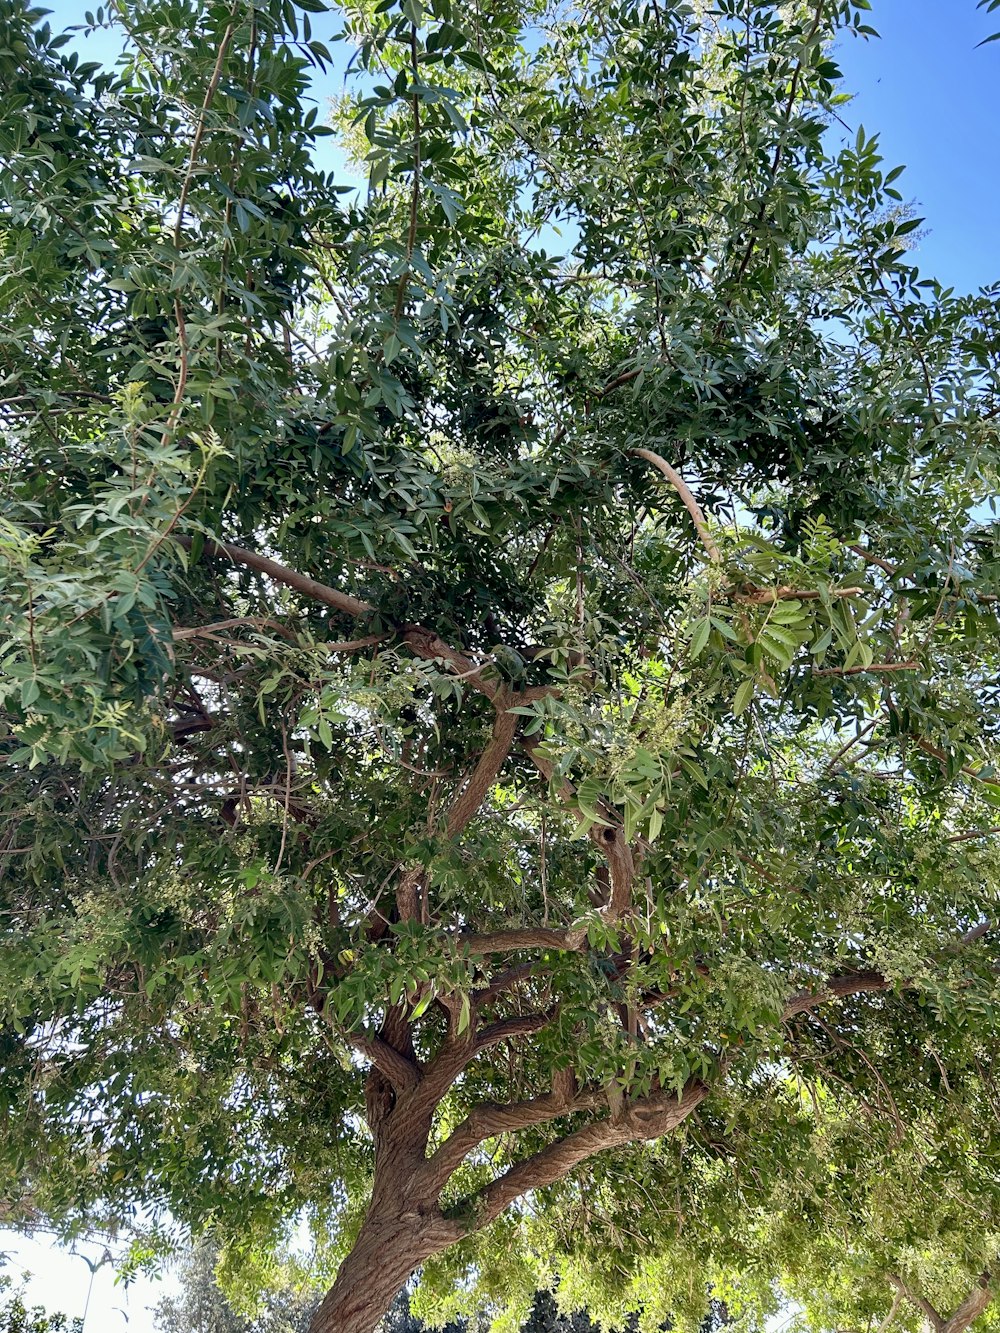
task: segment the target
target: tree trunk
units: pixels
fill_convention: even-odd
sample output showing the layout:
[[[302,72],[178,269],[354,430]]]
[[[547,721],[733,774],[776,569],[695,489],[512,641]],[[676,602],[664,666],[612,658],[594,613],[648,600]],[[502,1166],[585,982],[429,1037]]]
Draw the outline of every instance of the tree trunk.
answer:
[[[989,1285],[991,1280],[989,1273],[983,1273],[975,1287],[952,1315],[942,1325],[941,1333],[964,1333],[971,1323],[988,1308],[993,1299],[993,1293]]]
[[[438,1214],[429,1216],[410,1211],[391,1217],[368,1214],[354,1246],[341,1265],[334,1283],[311,1321],[309,1333],[371,1333],[409,1278],[424,1261],[448,1247],[461,1237],[463,1228]]]

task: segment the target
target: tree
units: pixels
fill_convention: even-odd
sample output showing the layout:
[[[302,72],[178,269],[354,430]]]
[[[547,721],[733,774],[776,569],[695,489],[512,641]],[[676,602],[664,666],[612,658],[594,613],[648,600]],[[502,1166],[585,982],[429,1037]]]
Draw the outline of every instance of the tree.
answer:
[[[80,1319],[69,1320],[62,1313],[50,1315],[40,1306],[29,1307],[25,1304],[23,1288],[14,1289],[8,1276],[0,1276],[0,1328],[5,1333],[83,1333]]]
[[[187,1251],[178,1268],[179,1294],[162,1298],[153,1316],[160,1333],[298,1333],[306,1333],[317,1300],[305,1295],[296,1286],[282,1283],[283,1273],[272,1274],[270,1281],[263,1285],[264,1301],[250,1318],[235,1311],[220,1286],[216,1274],[218,1255],[207,1243]],[[585,1312],[561,1313],[551,1292],[537,1292],[521,1333],[596,1333],[595,1326]],[[427,1326],[411,1312],[408,1292],[400,1292],[379,1325],[380,1333],[425,1333]],[[463,1319],[448,1325],[444,1333],[475,1333],[486,1326],[474,1316],[471,1321]]]
[[[179,1290],[175,1296],[165,1296],[154,1310],[154,1320],[161,1333],[307,1333],[316,1301],[293,1285],[272,1281],[264,1286],[252,1317],[245,1317],[232,1307],[217,1282],[215,1272],[218,1256],[208,1244],[200,1244],[185,1255],[178,1268]]]
[[[836,33],[869,34],[862,2],[601,0],[572,11],[509,3],[461,14],[446,0],[356,0],[327,15],[319,0],[118,0],[85,21],[123,36],[123,62],[101,70],[21,3],[0,0],[4,395],[2,912],[2,1190],[52,1217],[165,1209],[252,1273],[296,1221],[309,1220],[336,1275],[312,1333],[368,1333],[418,1268],[417,1312],[442,1320],[485,1307],[512,1329],[554,1268],[597,1316],[697,1324],[705,1310],[705,1276],[684,1264],[684,1211],[668,1207],[667,1180],[726,1220],[740,1205],[721,1177],[691,1171],[732,1126],[754,1126],[748,1151],[766,1192],[825,1165],[793,1150],[803,1132],[792,1095],[822,1056],[827,1094],[849,1106],[876,1080],[910,1129],[995,1066],[999,530],[984,505],[997,490],[1000,322],[995,288],[965,298],[918,278],[895,183],[866,132],[838,148]],[[357,195],[317,170],[308,72],[332,67],[331,34],[354,49],[337,127],[369,185]],[[662,1286],[643,1294],[633,1233],[654,1233]]]

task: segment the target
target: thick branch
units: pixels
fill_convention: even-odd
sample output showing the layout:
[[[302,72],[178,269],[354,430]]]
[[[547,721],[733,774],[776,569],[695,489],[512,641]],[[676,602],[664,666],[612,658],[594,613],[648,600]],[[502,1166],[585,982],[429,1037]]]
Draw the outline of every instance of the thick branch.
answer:
[[[540,1012],[500,1019],[480,1030],[476,1037],[475,1048],[477,1054],[482,1051],[511,1038],[535,1033],[544,1029],[555,1017],[555,1008],[544,1012]]]
[[[484,1226],[496,1218],[516,1199],[530,1191],[550,1185],[563,1178],[582,1162],[603,1151],[643,1139],[656,1139],[678,1126],[708,1096],[708,1088],[700,1082],[691,1081],[680,1095],[665,1092],[655,1093],[624,1106],[620,1116],[610,1116],[584,1127],[512,1166],[504,1174],[481,1190],[473,1199],[477,1227]]]
[[[480,1005],[487,1004],[514,987],[520,982],[530,977],[540,965],[532,959],[504,970],[493,979],[486,988],[477,993],[477,1000]]]
[[[994,930],[996,923],[991,919],[985,919],[972,928],[963,935],[958,943],[961,945],[967,945],[975,942],[989,934]],[[1000,832],[1000,826],[997,829],[989,830],[989,832]]]
[[[606,1094],[597,1088],[576,1092],[571,1071],[564,1071],[567,1076],[554,1082],[552,1091],[537,1097],[505,1104],[485,1103],[471,1111],[427,1161],[426,1175],[430,1188],[440,1190],[469,1153],[486,1140],[505,1133],[513,1133],[560,1118],[578,1111],[590,1109],[607,1102]]]
[[[802,991],[790,998],[781,1016],[786,1020],[833,1000],[868,992],[883,992],[891,989],[895,983],[881,973],[870,971],[829,977],[817,991]]]
[[[876,971],[857,971],[829,977],[814,991],[803,990],[792,996],[785,1006],[782,1017],[787,1020],[827,1002],[863,993],[886,992],[897,986],[903,989],[914,989],[914,982],[909,980],[893,980]],[[994,923],[988,920],[980,923],[947,947],[954,949],[975,942],[991,932]]]
[[[943,1325],[940,1333],[963,1333],[978,1316],[983,1313],[993,1300],[993,1293],[990,1285],[991,1275],[985,1271],[980,1277],[976,1286]]]
[[[510,752],[520,720],[519,715],[501,709],[497,714],[491,740],[483,751],[473,772],[464,786],[453,799],[448,814],[446,834],[449,839],[457,837],[475,816],[499,773]]]
[[[386,1077],[397,1092],[413,1090],[420,1083],[421,1074],[416,1062],[399,1052],[388,1042],[369,1033],[361,1033],[341,1028],[322,1007],[317,1006],[321,1015],[332,1029],[353,1049],[364,1056]]]
[[[463,933],[457,936],[457,943],[471,954],[482,954],[503,953],[528,949],[553,949],[561,951],[578,952],[585,947],[587,940],[586,927],[577,927],[565,929],[542,927],[526,927],[479,933]]]

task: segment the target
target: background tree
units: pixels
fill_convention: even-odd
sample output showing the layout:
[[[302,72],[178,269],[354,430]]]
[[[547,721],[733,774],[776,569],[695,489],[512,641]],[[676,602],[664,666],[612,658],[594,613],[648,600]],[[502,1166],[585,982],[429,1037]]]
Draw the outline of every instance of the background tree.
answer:
[[[232,1308],[216,1279],[217,1252],[206,1242],[191,1248],[178,1265],[176,1273],[178,1288],[176,1295],[165,1296],[155,1307],[154,1321],[160,1333],[306,1333],[317,1301],[313,1295],[273,1274],[258,1292],[257,1308],[249,1318]]]
[[[917,277],[895,183],[867,134],[834,153],[824,132],[842,99],[830,39],[865,27],[865,4],[602,0],[574,11],[508,4],[460,15],[448,1],[350,4],[325,17],[318,0],[118,3],[85,22],[116,27],[127,47],[114,71],[81,60],[32,8],[0,0],[0,217],[5,511],[0,540],[4,632],[0,1153],[4,1192],[56,1217],[162,1209],[196,1232],[211,1226],[231,1268],[254,1276],[296,1221],[311,1223],[335,1282],[312,1321],[313,1333],[368,1333],[418,1268],[417,1313],[440,1321],[483,1308],[514,1330],[554,1268],[596,1316],[698,1325],[706,1289],[665,1180],[727,1225],[740,1198],[700,1151],[734,1124],[763,1196],[827,1172],[822,1156],[798,1153],[797,1071],[825,1060],[827,1095],[848,1109],[878,1078],[906,1134],[995,1072],[998,530],[984,504],[997,493],[997,292],[961,297]],[[306,107],[308,67],[330,65],[330,30],[354,49],[344,137],[370,173],[367,196],[344,195],[312,162],[318,115]],[[635,1286],[635,1238],[656,1229],[657,1291]]]
[[[48,1314],[42,1306],[29,1307],[25,1304],[23,1288],[14,1286],[8,1276],[0,1275],[0,1329],[5,1333],[82,1333],[82,1322],[78,1319],[70,1320],[62,1313]]]

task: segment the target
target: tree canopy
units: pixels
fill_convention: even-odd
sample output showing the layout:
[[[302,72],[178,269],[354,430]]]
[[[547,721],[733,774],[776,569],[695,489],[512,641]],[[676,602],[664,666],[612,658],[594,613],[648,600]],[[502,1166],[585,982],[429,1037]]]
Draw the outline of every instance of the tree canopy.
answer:
[[[918,275],[909,246],[918,224],[869,132],[838,138],[846,98],[832,42],[871,36],[866,0],[588,0],[575,6],[508,0],[464,8],[433,0],[114,0],[62,35],[21,0],[0,0],[0,419],[2,441],[0,754],[0,1182],[6,1204],[60,1219],[157,1214],[222,1246],[226,1271],[258,1283],[293,1226],[310,1225],[332,1287],[312,1322],[313,1333],[367,1333],[418,1268],[417,1314],[443,1321],[482,1307],[515,1330],[541,1283],[602,1318],[698,1326],[710,1293],[742,1287],[748,1319],[822,1269],[844,1284],[857,1260],[856,1311],[890,1297],[883,1262],[953,1304],[974,1286],[997,1222],[998,805],[1000,288],[960,295]],[[106,68],[85,58],[92,32],[119,34],[123,57]],[[325,126],[311,84],[334,76],[343,92]],[[316,154],[330,133],[354,166],[328,174]]]

